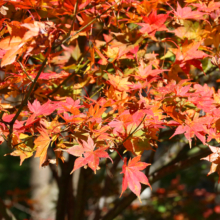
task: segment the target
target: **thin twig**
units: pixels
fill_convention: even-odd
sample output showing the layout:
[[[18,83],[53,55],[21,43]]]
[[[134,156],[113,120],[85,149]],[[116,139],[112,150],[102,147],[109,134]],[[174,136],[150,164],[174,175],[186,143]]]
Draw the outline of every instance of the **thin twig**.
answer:
[[[23,71],[31,82],[33,83],[34,82],[30,76],[29,76],[21,62],[18,60],[17,61],[20,65]]]
[[[90,98],[94,97],[95,95],[105,87],[105,85],[104,85],[94,93]]]
[[[71,26],[67,35],[68,38],[71,34],[72,29],[74,28],[74,24],[76,19],[76,17],[78,6],[78,0],[77,0],[75,6],[74,5],[74,10],[72,22]]]

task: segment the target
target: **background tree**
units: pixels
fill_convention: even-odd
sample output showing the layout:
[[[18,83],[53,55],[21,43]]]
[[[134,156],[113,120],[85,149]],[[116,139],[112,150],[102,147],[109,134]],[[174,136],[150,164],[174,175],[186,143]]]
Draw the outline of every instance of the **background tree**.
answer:
[[[155,182],[168,175],[188,167],[202,158],[211,162],[211,169],[209,173],[219,172],[219,111],[220,93],[218,89],[218,75],[216,71],[219,65],[219,27],[218,16],[220,2],[187,0],[183,1],[143,0],[111,0],[107,1],[73,0],[27,0],[23,1],[5,0],[0,3],[0,15],[1,39],[0,43],[1,71],[0,91],[1,91],[0,143],[6,142],[11,151],[11,156],[20,156],[20,163],[34,155],[40,159],[40,167],[49,166],[59,191],[56,207],[56,219],[94,219],[112,220],[117,216],[137,198],[141,201],[141,191]],[[119,173],[123,174],[122,180],[117,177]],[[127,187],[133,192],[128,193]]]

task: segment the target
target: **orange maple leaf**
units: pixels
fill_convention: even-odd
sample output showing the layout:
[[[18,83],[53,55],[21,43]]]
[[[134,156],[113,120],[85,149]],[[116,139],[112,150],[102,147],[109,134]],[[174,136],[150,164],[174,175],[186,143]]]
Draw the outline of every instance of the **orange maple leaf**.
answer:
[[[45,162],[47,155],[47,150],[50,144],[51,140],[48,134],[47,130],[41,127],[41,128],[36,129],[39,131],[40,135],[39,138],[38,136],[34,142],[37,148],[36,154],[35,157],[40,157],[40,165],[41,167],[44,162]]]
[[[212,163],[211,166],[210,170],[208,174],[209,175],[215,172],[217,172],[219,176],[219,178],[218,182],[220,182],[220,148],[218,147],[216,147],[208,145],[210,149],[213,153],[204,158],[200,158],[203,160],[206,160]]]
[[[129,86],[133,84],[129,82],[128,83],[128,78],[130,77],[122,78],[119,76],[118,75],[114,76],[110,74],[108,74],[109,80],[108,82],[112,85],[113,85],[114,88],[122,92],[125,91],[129,91],[130,89],[130,87]]]

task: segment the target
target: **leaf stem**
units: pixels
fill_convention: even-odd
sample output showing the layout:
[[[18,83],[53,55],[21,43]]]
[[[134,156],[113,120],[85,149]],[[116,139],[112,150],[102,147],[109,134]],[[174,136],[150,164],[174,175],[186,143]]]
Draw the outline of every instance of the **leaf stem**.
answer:
[[[115,150],[123,161],[124,161],[124,160],[119,151],[115,148],[109,148]]]

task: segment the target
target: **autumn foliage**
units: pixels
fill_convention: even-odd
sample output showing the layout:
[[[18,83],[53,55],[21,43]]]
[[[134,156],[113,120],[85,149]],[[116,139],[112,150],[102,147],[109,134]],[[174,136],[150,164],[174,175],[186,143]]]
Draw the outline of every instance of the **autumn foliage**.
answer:
[[[173,129],[170,139],[183,133],[191,148],[196,141],[208,146],[212,140],[220,141],[220,91],[200,82],[199,78],[217,69],[220,65],[219,54],[219,20],[220,2],[211,0],[204,1],[188,0],[183,1],[147,0],[44,0],[1,0],[0,5],[0,38],[1,77],[0,86],[1,97],[0,108],[0,143],[6,142],[11,149],[11,156],[20,156],[20,165],[26,159],[33,156],[40,158],[40,166],[46,166],[50,163],[55,164],[65,163],[64,152],[75,157],[72,172],[82,167],[90,167],[96,174],[103,164],[114,163],[111,152],[116,152],[123,162],[122,172],[123,176],[122,193],[128,188],[139,197],[141,192],[141,183],[150,186],[148,179],[148,171],[142,172],[150,163],[141,162],[141,156],[144,151],[156,151],[161,130]],[[212,163],[210,173],[215,172],[220,173],[220,152],[218,146],[209,146],[213,153],[205,158]],[[48,149],[53,149],[53,157],[48,156]]]

